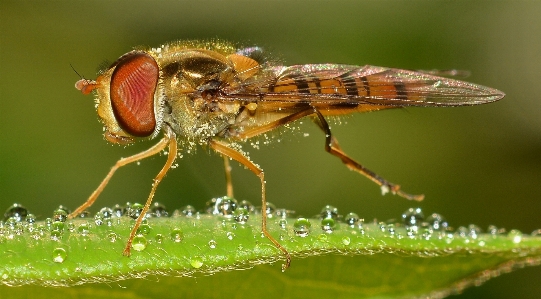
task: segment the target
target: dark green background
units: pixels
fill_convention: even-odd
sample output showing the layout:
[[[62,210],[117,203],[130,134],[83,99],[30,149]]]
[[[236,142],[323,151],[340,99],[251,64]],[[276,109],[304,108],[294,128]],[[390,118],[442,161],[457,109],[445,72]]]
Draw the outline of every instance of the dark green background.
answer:
[[[453,227],[474,223],[484,228],[491,224],[528,233],[541,227],[541,90],[539,82],[541,66],[541,3],[537,1],[452,1],[403,1],[348,1],[192,2],[83,1],[15,2],[1,1],[0,9],[0,209],[18,201],[43,218],[60,204],[74,208],[86,199],[118,158],[130,155],[150,146],[149,141],[127,148],[109,145],[102,138],[102,127],[97,120],[92,97],[80,95],[72,86],[79,79],[70,67],[70,63],[85,77],[94,78],[97,67],[105,60],[112,61],[136,45],[156,46],[168,41],[191,38],[220,38],[264,47],[287,64],[323,63],[368,64],[409,69],[467,69],[473,74],[466,80],[503,90],[508,96],[500,102],[484,106],[456,108],[413,108],[356,115],[342,119],[348,124],[332,127],[344,150],[366,166],[393,182],[400,183],[405,191],[426,194],[426,200],[419,204],[427,214],[435,211],[445,215]],[[390,195],[382,197],[377,186],[341,165],[340,161],[323,151],[323,135],[307,120],[300,130],[311,134],[303,138],[302,133],[286,134],[281,140],[259,150],[250,150],[252,159],[264,168],[267,176],[269,201],[311,217],[325,204],[336,205],[343,214],[353,210],[368,220],[397,218],[406,208],[418,205]],[[186,155],[160,186],[156,198],[172,209],[188,204],[201,208],[207,199],[224,194],[223,166],[219,157],[202,148],[194,155]],[[156,157],[120,171],[99,199],[97,207],[128,201],[144,202],[152,179],[164,162],[164,157]],[[468,289],[460,298],[536,298],[541,292],[541,268],[537,267],[505,275],[477,288]],[[248,171],[236,166],[233,173],[236,196],[259,204],[259,181]]]

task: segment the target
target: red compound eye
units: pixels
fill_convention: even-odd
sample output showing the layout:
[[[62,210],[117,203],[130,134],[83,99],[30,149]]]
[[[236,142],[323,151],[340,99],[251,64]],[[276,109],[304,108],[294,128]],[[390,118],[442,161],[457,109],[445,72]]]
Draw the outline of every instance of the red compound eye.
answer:
[[[159,72],[159,68],[155,60],[149,55],[143,52],[135,52],[121,59],[117,65],[111,77],[110,88],[110,95],[113,112],[117,121],[122,129],[133,136],[142,137],[150,136],[154,131],[156,124],[154,112],[154,95],[158,80]]]

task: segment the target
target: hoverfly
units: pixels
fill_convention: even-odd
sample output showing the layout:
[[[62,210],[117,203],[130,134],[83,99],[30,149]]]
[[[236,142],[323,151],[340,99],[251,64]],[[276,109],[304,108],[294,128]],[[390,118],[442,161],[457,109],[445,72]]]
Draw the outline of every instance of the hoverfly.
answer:
[[[167,149],[167,161],[156,177],[145,205],[132,230],[122,254],[129,256],[133,239],[151,203],[157,187],[177,158],[177,145],[186,148],[200,145],[209,147],[225,158],[227,195],[234,196],[230,176],[229,159],[235,160],[257,175],[261,181],[262,207],[262,232],[286,257],[285,269],[290,265],[290,255],[267,230],[267,223],[264,171],[240,149],[239,143],[305,117],[311,117],[325,134],[325,150],[340,159],[347,167],[360,173],[380,186],[383,193],[390,192],[411,200],[423,200],[423,195],[413,195],[403,192],[398,185],[389,182],[350,158],[340,147],[331,132],[325,117],[409,106],[461,106],[482,104],[496,101],[504,97],[504,93],[495,89],[420,72],[382,67],[332,64],[318,64],[283,66],[265,58],[260,47],[237,49],[233,44],[219,41],[184,41],[163,45],[158,48],[134,50],[123,55],[107,69],[99,73],[96,80],[80,79],[75,86],[84,94],[95,92],[98,115],[105,127],[105,139],[112,143],[129,144],[140,138],[154,138],[164,132],[159,142],[143,152],[118,160],[101,183],[84,204],[68,216],[75,217],[91,206],[105,187],[117,169],[128,164],[153,156]]]

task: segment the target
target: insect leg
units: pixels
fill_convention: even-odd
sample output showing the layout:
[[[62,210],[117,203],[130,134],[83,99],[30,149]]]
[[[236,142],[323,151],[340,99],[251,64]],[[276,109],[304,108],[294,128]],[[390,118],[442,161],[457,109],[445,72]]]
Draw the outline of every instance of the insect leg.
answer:
[[[142,152],[129,157],[118,160],[94,192],[90,196],[85,203],[78,207],[75,211],[68,215],[68,219],[72,219],[79,215],[85,210],[91,206],[104,189],[116,171],[121,167],[134,162],[144,159],[153,155],[157,154],[167,147],[171,140],[175,140],[174,132],[173,134],[172,131],[169,135],[167,134],[156,144],[150,148]]]
[[[232,180],[231,173],[231,169],[232,171],[229,161],[229,157],[223,154],[225,172],[226,186],[227,196],[231,198],[233,198],[234,197],[233,192]]]
[[[175,160],[177,155],[177,142],[175,136],[173,132],[169,127],[165,126],[166,130],[166,137],[161,140],[166,140],[169,146],[168,151],[168,157],[166,163],[155,178],[153,182],[151,191],[145,204],[131,231],[123,253],[126,256],[130,256],[130,253],[132,242],[137,233],[137,231],[141,224],[146,214],[149,209],[153,199],[157,187],[168,171],[171,167]]]
[[[386,180],[375,173],[369,170],[355,161],[343,152],[336,139],[332,135],[328,124],[321,112],[315,108],[313,108],[314,113],[317,117],[319,126],[324,132],[326,136],[325,146],[325,150],[331,154],[341,159],[344,164],[350,169],[358,172],[371,180],[380,186],[381,186],[382,192],[384,194],[390,191],[391,192],[407,199],[419,201],[423,200],[424,195],[411,195],[400,190],[400,186],[392,183]]]
[[[231,148],[225,143],[213,139],[209,141],[209,145],[217,152],[226,157],[232,158],[240,163],[246,167],[256,175],[260,178],[261,183],[262,201],[262,232],[278,249],[282,251],[286,258],[286,263],[282,267],[282,272],[290,266],[291,261],[291,257],[289,253],[267,230],[267,204],[266,197],[264,173],[262,169],[251,161],[243,154],[238,151]]]

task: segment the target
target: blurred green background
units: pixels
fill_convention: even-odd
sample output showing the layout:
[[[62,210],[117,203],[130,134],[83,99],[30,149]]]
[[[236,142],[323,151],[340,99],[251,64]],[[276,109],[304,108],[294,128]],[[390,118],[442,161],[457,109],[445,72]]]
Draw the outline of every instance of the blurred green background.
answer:
[[[105,60],[112,61],[136,45],[155,46],[178,39],[220,38],[263,47],[286,64],[326,63],[367,64],[408,69],[456,69],[472,71],[468,81],[500,89],[508,95],[500,102],[483,106],[455,108],[409,108],[356,115],[341,119],[344,124],[331,126],[344,150],[370,169],[412,193],[425,193],[426,200],[418,204],[390,195],[382,197],[378,187],[363,177],[349,170],[323,150],[324,135],[307,120],[298,133],[286,134],[281,140],[258,150],[250,150],[252,159],[266,171],[269,201],[305,216],[316,215],[324,204],[336,205],[343,215],[353,210],[366,220],[398,218],[408,207],[420,206],[426,214],[439,211],[455,227],[474,223],[485,229],[490,224],[529,233],[541,227],[541,86],[538,82],[541,68],[541,3],[537,1],[403,1],[327,1],[214,2],[60,1],[32,2],[2,0],[0,8],[0,210],[17,201],[44,219],[60,204],[73,208],[84,202],[116,160],[148,148],[154,141],[146,141],[127,148],[112,146],[104,141],[91,96],[84,96],[72,87],[78,78],[69,65],[88,78],[94,78],[97,67]],[[156,198],[171,210],[189,204],[202,209],[206,200],[225,194],[222,159],[202,148],[195,155],[186,155],[160,186]],[[149,191],[152,179],[165,161],[165,157],[154,157],[141,163],[121,169],[101,196],[95,208],[131,201],[144,202]],[[541,267],[535,267],[508,274],[466,291],[456,298],[537,298],[541,292]],[[233,176],[236,197],[259,204],[260,196],[258,178],[235,164]]]

